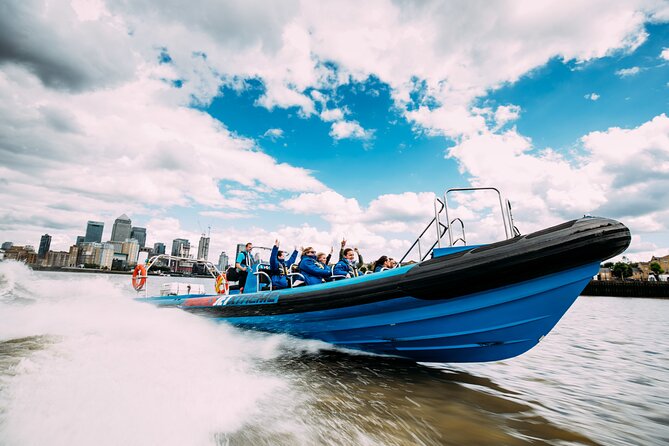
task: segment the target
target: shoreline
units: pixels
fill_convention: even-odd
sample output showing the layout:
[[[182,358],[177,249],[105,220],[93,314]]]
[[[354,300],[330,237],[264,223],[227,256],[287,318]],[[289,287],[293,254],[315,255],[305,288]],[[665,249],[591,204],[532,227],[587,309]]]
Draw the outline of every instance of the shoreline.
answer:
[[[104,270],[100,269],[88,268],[53,267],[47,267],[31,265],[27,265],[31,270],[45,272],[79,273],[85,273],[89,274],[93,273],[98,274],[125,275],[131,276],[133,272],[131,271]],[[155,277],[172,277],[177,279],[180,278],[189,278],[214,279],[211,275],[190,275],[168,274],[160,274],[148,273],[148,276]]]

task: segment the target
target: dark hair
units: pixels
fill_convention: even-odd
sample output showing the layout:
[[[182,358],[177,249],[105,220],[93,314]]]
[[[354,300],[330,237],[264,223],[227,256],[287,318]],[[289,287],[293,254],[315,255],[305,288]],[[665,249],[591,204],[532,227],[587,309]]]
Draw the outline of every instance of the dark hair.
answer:
[[[345,248],[343,252],[343,256],[346,256],[349,252],[353,252],[354,250],[351,248]]]
[[[284,253],[284,251],[280,250],[277,252],[277,257],[283,255]]]
[[[384,256],[386,255],[382,256],[373,264],[372,271],[374,271],[377,267],[382,265],[388,260],[389,260],[388,256]]]
[[[248,247],[249,245],[253,245],[251,244],[253,243],[249,242],[245,244],[245,247]]]

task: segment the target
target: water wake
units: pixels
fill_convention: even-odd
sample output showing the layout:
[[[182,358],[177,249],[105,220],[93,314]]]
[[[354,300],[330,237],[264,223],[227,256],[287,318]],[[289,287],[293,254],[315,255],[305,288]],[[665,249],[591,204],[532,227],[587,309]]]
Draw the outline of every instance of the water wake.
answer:
[[[281,394],[283,399],[300,400],[289,396],[291,390],[284,378],[263,372],[257,366],[261,362],[286,353],[294,341],[282,336],[249,334],[172,309],[159,309],[133,301],[133,296],[111,277],[85,274],[34,273],[19,263],[1,262],[0,267],[0,372],[0,444],[12,445],[133,444],[211,444],[226,433],[235,431],[270,407],[265,401]]]

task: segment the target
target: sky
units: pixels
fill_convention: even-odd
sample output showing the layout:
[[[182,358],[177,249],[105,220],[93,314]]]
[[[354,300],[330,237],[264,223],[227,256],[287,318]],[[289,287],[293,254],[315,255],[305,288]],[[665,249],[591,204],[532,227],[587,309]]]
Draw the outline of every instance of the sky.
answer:
[[[400,258],[433,215],[434,199],[452,187],[495,186],[512,202],[515,225],[524,234],[586,215],[614,218],[626,224],[634,235],[626,256],[635,261],[669,253],[669,2],[652,0],[530,1],[223,1],[9,0],[0,5],[0,240],[37,246],[42,233],[53,235],[51,249],[66,251],[85,230],[87,220],[105,221],[104,241],[110,238],[114,219],[124,213],[147,231],[147,245],[186,237],[194,247],[203,232],[211,235],[210,260],[244,242],[270,247],[277,238],[284,248],[313,246],[326,252],[344,237],[370,260],[383,254]],[[468,244],[487,243],[504,237],[491,193],[449,195],[449,209],[465,223]]]

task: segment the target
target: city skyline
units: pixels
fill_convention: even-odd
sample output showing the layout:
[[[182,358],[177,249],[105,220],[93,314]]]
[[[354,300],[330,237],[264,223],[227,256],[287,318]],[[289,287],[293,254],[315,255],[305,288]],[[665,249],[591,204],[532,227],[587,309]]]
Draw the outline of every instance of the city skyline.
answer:
[[[210,225],[210,253],[218,253],[245,241],[269,247],[276,238],[287,247],[310,245],[326,252],[345,238],[369,257],[402,255],[432,216],[434,199],[450,187],[496,186],[511,200],[518,229],[525,234],[588,214],[615,218],[630,227],[634,238],[626,256],[636,259],[669,254],[669,207],[665,206],[666,162],[669,157],[669,8],[666,2],[651,0],[571,2],[550,1],[541,7],[526,1],[481,5],[464,2],[358,2],[294,2],[279,11],[252,2],[235,5],[196,1],[197,14],[176,14],[174,9],[106,1],[86,2],[36,0],[32,2],[8,2],[0,20],[2,26],[0,64],[0,134],[2,157],[0,164],[0,239],[36,245],[41,234],[49,233],[53,249],[67,249],[89,221],[110,224],[124,212],[146,231],[145,247],[183,237],[195,243]],[[466,219],[469,244],[498,241],[502,232],[493,210],[480,199],[463,196],[452,202],[454,214]],[[90,239],[102,228],[93,226]]]

